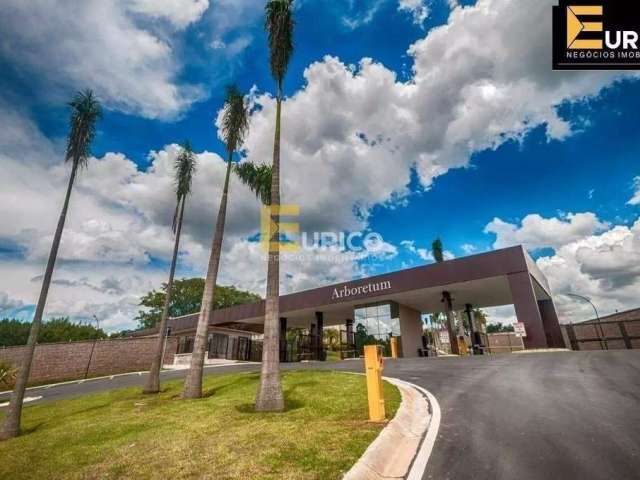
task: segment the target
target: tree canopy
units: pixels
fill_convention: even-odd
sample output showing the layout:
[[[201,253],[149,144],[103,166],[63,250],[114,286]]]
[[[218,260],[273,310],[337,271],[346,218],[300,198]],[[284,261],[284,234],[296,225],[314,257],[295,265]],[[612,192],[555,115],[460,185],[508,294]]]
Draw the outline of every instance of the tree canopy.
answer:
[[[498,323],[493,323],[487,324],[487,325],[486,329],[487,333],[492,333],[513,332],[514,330],[514,326],[509,324],[505,325],[500,322],[496,322]]]
[[[106,338],[107,336],[102,329],[98,330],[95,326],[88,324],[76,323],[71,321],[67,318],[54,318],[44,323],[39,331],[38,338],[38,343],[45,343],[86,340]],[[0,321],[0,346],[5,347],[12,346],[25,345],[28,337],[31,326],[31,322],[26,322],[15,319],[4,319]]]
[[[205,280],[201,278],[188,278],[174,281],[172,289],[169,315],[175,317],[200,312]],[[152,290],[142,297],[140,303],[141,308],[136,319],[140,328],[152,328],[160,321],[165,299],[166,286],[165,282],[159,290]],[[214,309],[219,309],[237,305],[255,302],[261,299],[258,295],[229,286],[215,286],[215,302]]]

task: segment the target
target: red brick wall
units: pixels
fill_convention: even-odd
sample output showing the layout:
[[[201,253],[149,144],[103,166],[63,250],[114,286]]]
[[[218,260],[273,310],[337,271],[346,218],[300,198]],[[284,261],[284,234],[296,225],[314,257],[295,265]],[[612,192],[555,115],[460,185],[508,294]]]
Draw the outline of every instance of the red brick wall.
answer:
[[[94,341],[77,342],[42,344],[37,345],[29,379],[29,383],[43,383],[84,378]],[[144,338],[129,338],[100,340],[96,342],[88,373],[89,377],[108,375],[136,371],[148,370],[151,363],[156,340],[153,336]],[[26,351],[26,347],[20,346],[16,347],[0,348],[0,361],[7,361],[17,366],[21,364],[21,359]],[[164,360],[165,364],[173,363],[173,356],[177,349],[177,337],[172,337],[167,340],[167,344]]]

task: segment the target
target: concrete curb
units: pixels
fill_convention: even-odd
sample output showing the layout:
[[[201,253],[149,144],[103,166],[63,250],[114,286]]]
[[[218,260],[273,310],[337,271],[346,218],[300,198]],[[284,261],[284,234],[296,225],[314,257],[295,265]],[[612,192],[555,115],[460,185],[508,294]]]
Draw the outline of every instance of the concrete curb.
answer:
[[[438,432],[440,420],[440,408],[434,396],[421,387],[395,378],[383,377],[387,381],[397,386],[401,390],[402,402],[395,416],[382,431],[357,462],[344,476],[343,480],[369,480],[396,479],[417,480],[422,478]]]

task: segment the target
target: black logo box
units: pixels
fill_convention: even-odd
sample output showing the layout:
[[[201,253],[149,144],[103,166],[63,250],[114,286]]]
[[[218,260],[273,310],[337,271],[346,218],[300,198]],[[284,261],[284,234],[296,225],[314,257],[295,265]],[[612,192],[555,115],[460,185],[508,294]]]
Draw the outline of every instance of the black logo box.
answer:
[[[603,7],[603,16],[579,16],[580,20],[584,21],[603,22],[603,32],[582,32],[578,37],[582,39],[592,39],[596,38],[604,40],[604,31],[636,31],[640,36],[640,0],[560,0],[559,5],[553,7],[553,70],[640,70],[640,58],[619,58],[616,52],[623,52],[622,48],[614,50],[608,49],[605,44],[602,50],[568,50],[566,45],[567,25],[567,19],[566,10],[568,6],[582,6],[595,5]],[[566,59],[566,51],[575,52],[583,52],[614,53],[613,58],[578,58]],[[639,50],[630,49],[625,51],[633,54]],[[640,38],[637,44],[640,48]]]

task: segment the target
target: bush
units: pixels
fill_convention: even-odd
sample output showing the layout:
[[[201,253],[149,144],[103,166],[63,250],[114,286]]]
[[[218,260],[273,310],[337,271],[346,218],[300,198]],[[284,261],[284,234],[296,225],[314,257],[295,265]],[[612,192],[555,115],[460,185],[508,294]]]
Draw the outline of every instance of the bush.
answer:
[[[0,361],[0,388],[12,389],[15,381],[17,372],[13,365],[7,362]]]

